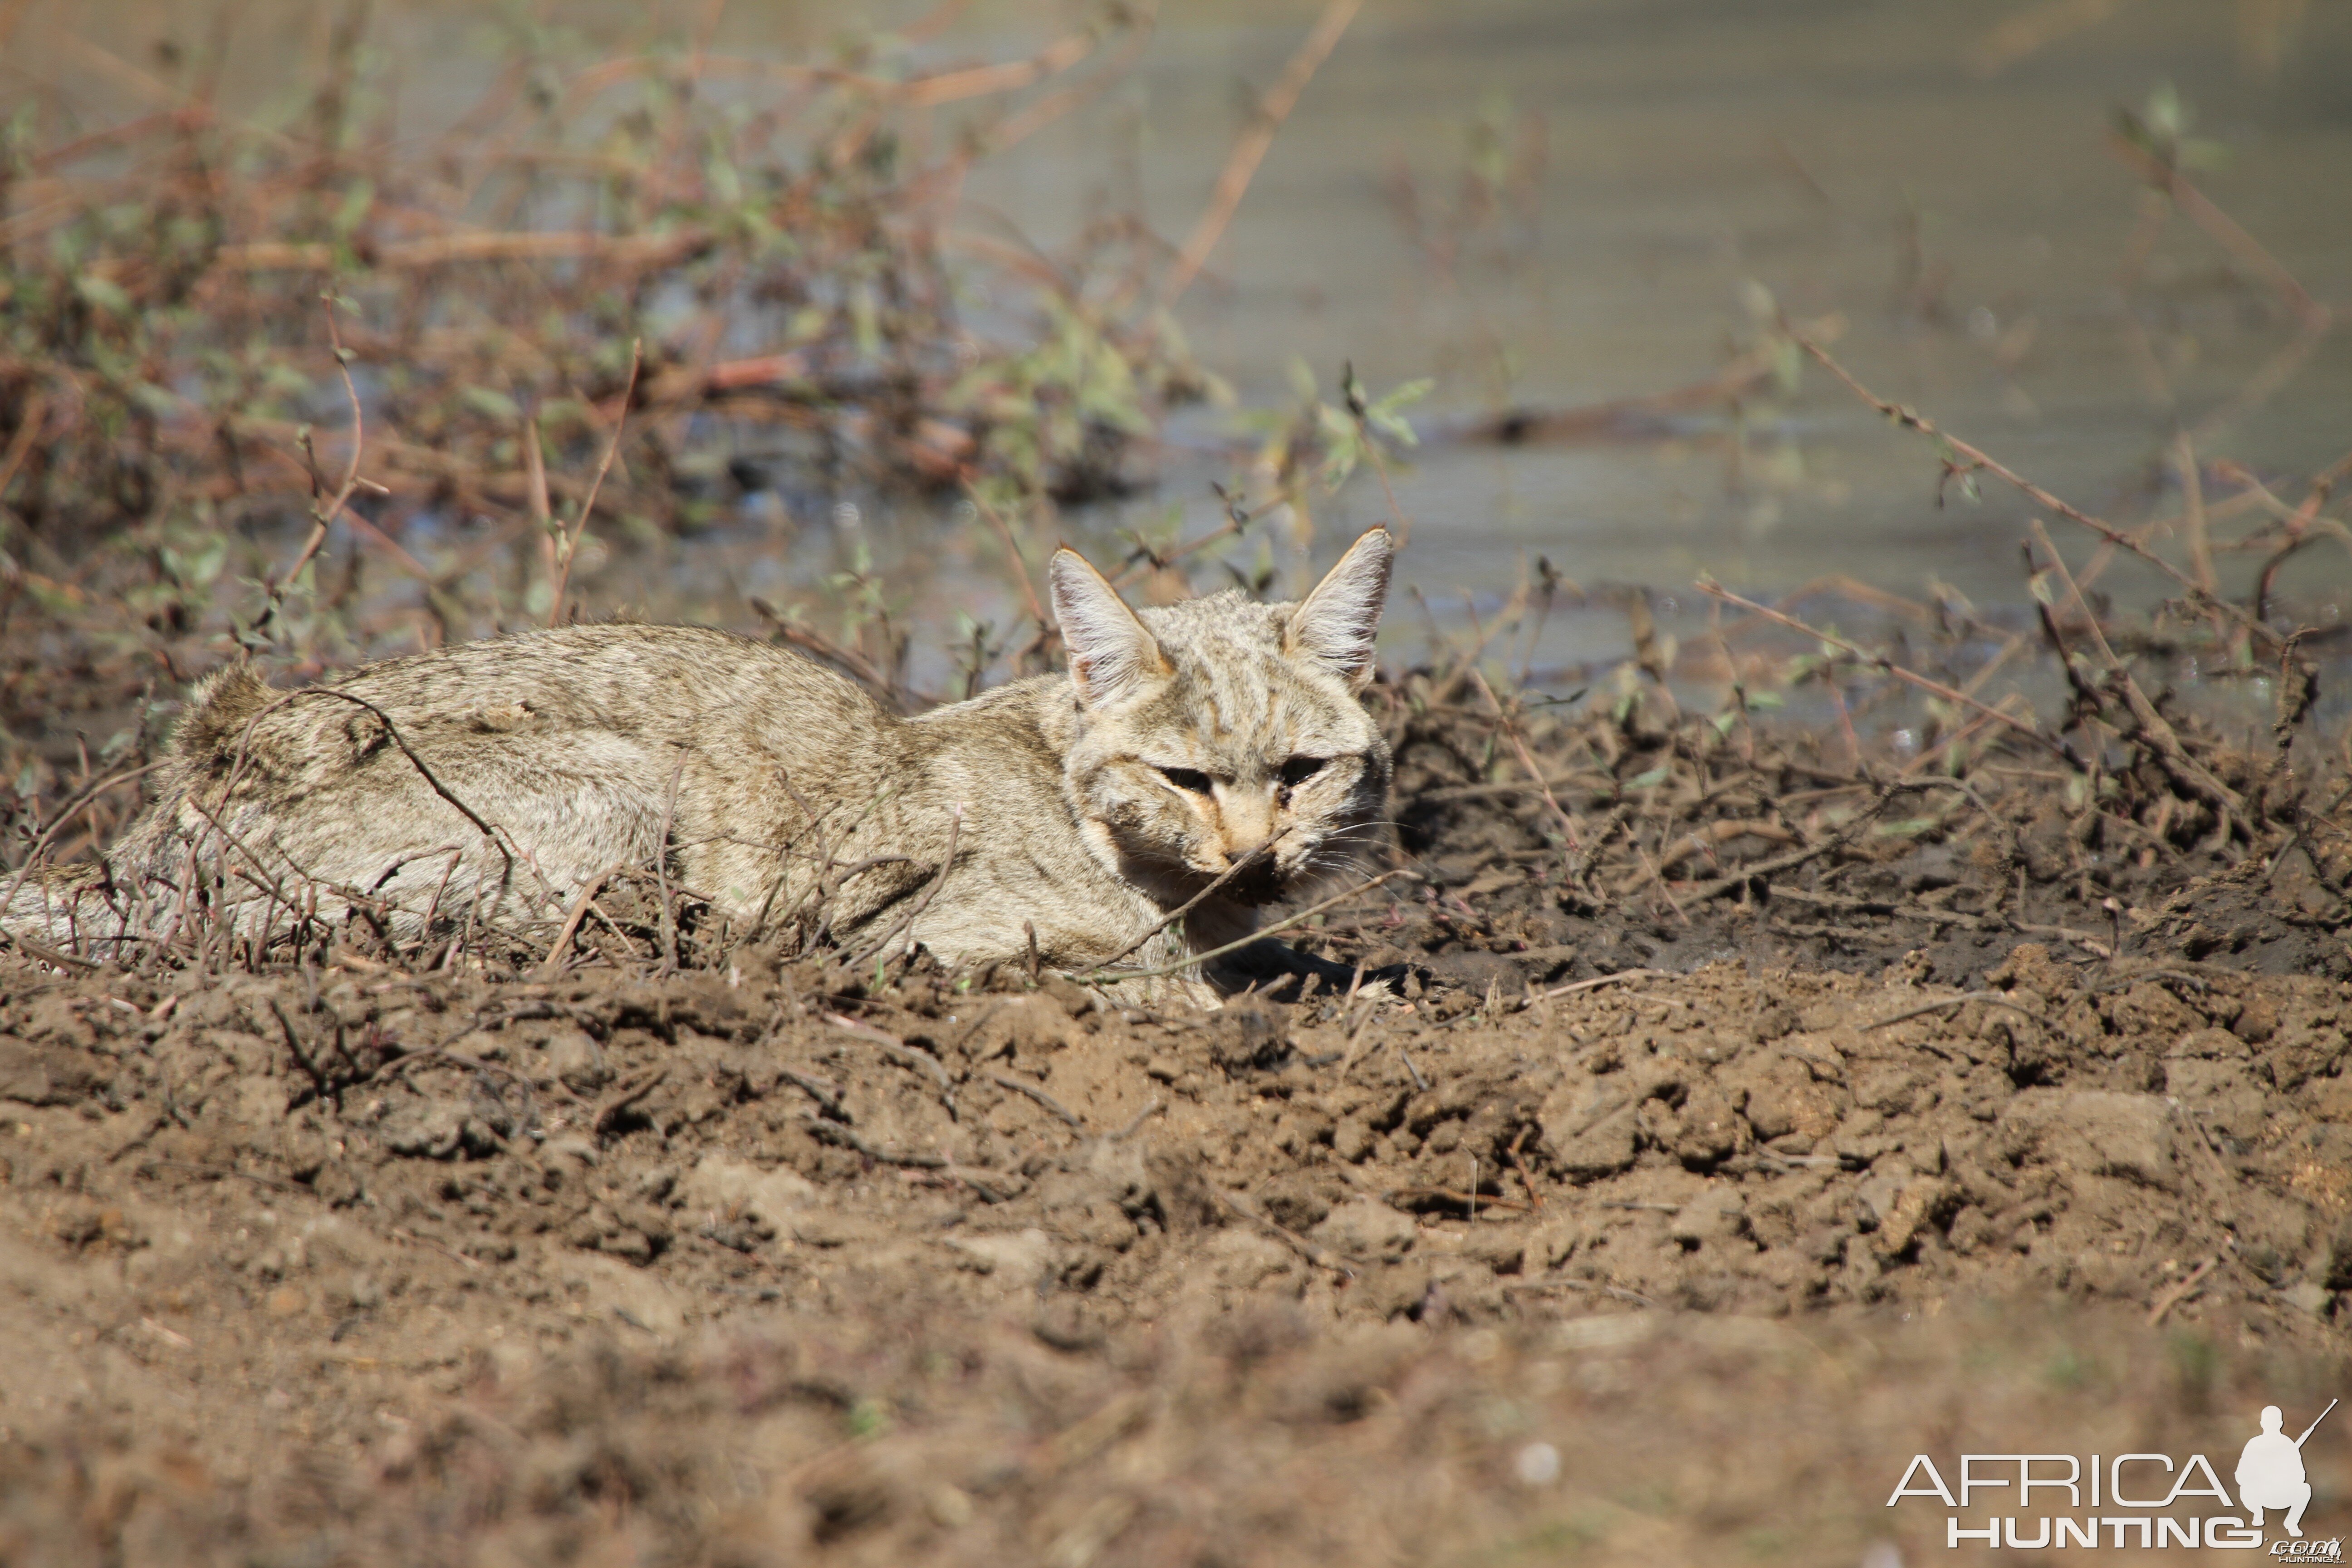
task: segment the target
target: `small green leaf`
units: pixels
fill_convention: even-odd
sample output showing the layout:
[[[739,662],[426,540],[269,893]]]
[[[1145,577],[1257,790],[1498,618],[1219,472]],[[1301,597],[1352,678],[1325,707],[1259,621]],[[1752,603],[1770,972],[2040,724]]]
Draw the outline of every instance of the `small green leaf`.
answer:
[[[460,401],[476,414],[507,424],[520,423],[521,416],[520,406],[513,396],[495,389],[470,384],[460,391]]]
[[[227,542],[225,536],[214,535],[204,540],[196,548],[184,552],[169,545],[163,546],[158,554],[165,570],[184,590],[199,590],[210,587],[226,563]]]
[[[376,189],[373,180],[360,178],[348,189],[331,221],[331,231],[337,238],[348,238],[365,219],[374,205]]]
[[[296,368],[280,361],[271,361],[263,366],[260,378],[263,389],[277,396],[289,399],[297,399],[308,396],[314,390],[311,380]]]
[[[1367,411],[1367,422],[1407,447],[1418,446],[1418,436],[1400,411],[1424,397],[1435,385],[1433,378],[1420,378],[1402,384],[1371,405]]]
[[[135,308],[128,293],[112,280],[94,274],[81,274],[75,279],[75,289],[87,303],[115,317],[127,319],[134,313]]]
[[[148,413],[160,419],[171,419],[184,411],[184,405],[182,399],[166,388],[149,382],[142,382],[131,388],[131,397]]]
[[[879,302],[871,281],[861,279],[849,289],[847,302],[854,341],[859,353],[867,358],[877,356],[881,351],[880,310]]]

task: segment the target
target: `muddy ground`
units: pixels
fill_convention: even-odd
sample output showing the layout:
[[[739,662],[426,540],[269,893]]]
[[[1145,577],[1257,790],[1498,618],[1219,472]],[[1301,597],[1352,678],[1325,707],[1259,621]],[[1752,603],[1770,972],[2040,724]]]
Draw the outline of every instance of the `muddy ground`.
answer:
[[[1627,789],[1558,778],[1554,797],[1585,831],[1632,820],[1613,859],[1562,848],[1552,805],[1423,719],[1399,723],[1403,881],[1294,939],[1390,988],[1286,980],[1213,1015],[1124,1009],[1050,974],[863,976],[742,948],[679,973],[586,951],[565,973],[428,971],[353,932],[294,964],[0,968],[0,1562],[37,1563],[1870,1562],[1940,1556],[1946,1510],[1885,1501],[1915,1451],[2235,1452],[2267,1402],[2298,1426],[2347,1384],[2340,1292],[2352,1289],[2352,1104],[2339,868],[2316,830],[2258,856],[2198,831],[2136,845],[2131,805],[2073,811],[2027,769],[1978,772],[1973,809],[1892,818],[1883,774],[1807,777],[1798,747],[1629,816]],[[2352,1523],[2352,1422],[2308,1443],[2315,1534]],[[1630,778],[1681,742],[1619,736],[1616,774]],[[1804,855],[1726,888],[1715,870]]]
[[[2268,1402],[2302,1425],[2345,1385],[2352,1268],[2351,841],[2339,756],[2286,701],[2269,746],[2084,693],[2067,732],[2006,741],[1979,722],[1931,758],[1894,750],[1892,708],[1838,735],[1683,711],[1654,685],[1573,706],[1488,691],[1466,663],[1406,672],[1370,694],[1398,759],[1399,879],[1286,935],[1322,973],[1253,959],[1264,984],[1215,1015],[1124,1007],[1051,974],[844,973],[824,958],[726,943],[681,909],[678,966],[626,889],[565,948],[384,944],[359,922],[257,955],[198,927],[125,969],[111,952],[0,957],[0,1563],[1895,1563],[1946,1552],[1944,1509],[1885,1502],[1914,1452],[2234,1453]],[[36,747],[16,802],[63,858],[91,853],[137,806],[131,786],[83,797],[86,749],[162,692],[149,660],[100,641],[15,639],[0,683],[0,719]],[[2352,1524],[2352,1420],[2309,1440],[2315,1535]]]

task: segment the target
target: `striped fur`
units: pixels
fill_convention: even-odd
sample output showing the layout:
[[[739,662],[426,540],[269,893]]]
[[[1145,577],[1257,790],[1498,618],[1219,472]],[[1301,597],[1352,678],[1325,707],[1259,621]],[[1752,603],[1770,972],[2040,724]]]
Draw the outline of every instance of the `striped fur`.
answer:
[[[61,944],[172,936],[197,904],[248,937],[288,930],[298,912],[332,919],[368,910],[404,937],[483,921],[527,933],[550,931],[584,885],[607,872],[656,862],[745,931],[823,921],[851,946],[897,930],[951,962],[978,963],[1024,957],[1032,929],[1045,963],[1078,969],[1109,959],[1255,849],[1265,855],[1128,962],[1163,963],[1247,934],[1264,903],[1314,890],[1385,854],[1390,756],[1360,699],[1391,556],[1388,535],[1373,530],[1302,605],[1262,605],[1234,592],[1131,613],[1094,571],[1067,552],[1054,563],[1055,606],[1072,650],[1072,674],[1028,679],[909,720],[891,715],[845,679],[777,647],[702,628],[610,625],[521,633],[368,666],[332,686],[280,692],[241,668],[198,687],[159,776],[157,797],[97,868],[69,868],[26,880],[5,914],[8,929]]]

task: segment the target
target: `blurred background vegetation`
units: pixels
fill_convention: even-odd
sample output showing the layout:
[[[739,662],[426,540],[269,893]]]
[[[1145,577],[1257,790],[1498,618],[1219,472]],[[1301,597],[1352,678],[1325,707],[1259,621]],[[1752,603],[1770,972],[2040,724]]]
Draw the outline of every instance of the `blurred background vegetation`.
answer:
[[[573,615],[692,616],[788,638],[915,704],[1044,664],[1052,649],[1033,584],[1057,539],[1087,546],[1140,595],[1295,585],[1358,529],[1400,515],[1412,531],[1394,638],[1465,641],[1535,683],[1741,677],[1689,583],[1701,573],[1985,667],[2032,621],[2019,542],[2041,509],[1885,422],[1804,358],[1790,331],[1809,333],[1885,398],[1921,408],[2220,592],[2281,621],[2334,634],[2347,577],[2336,463],[2352,426],[2352,365],[2334,320],[2352,268],[2337,193],[2352,163],[2352,17],[2294,0],[2017,0],[2017,4],[1328,0],[1324,4],[503,5],[16,0],[0,16],[0,603],[5,774],[28,796],[58,767],[143,746],[182,680],[246,653],[299,679],[362,658]],[[2228,672],[2273,651],[2215,618],[2166,611],[2178,582],[2080,533],[2084,605],[2148,612],[2146,646]],[[1811,665],[1746,668],[1759,690],[1838,662],[1825,644]]]

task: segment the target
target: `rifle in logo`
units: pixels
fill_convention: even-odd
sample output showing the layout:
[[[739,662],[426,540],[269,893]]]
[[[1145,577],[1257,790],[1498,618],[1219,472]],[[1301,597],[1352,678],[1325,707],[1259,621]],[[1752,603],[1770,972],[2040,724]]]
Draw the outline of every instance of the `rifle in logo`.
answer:
[[[2247,1510],[2249,1528],[2261,1530],[2264,1510],[2276,1509],[2285,1510],[2284,1527],[2291,1537],[2302,1538],[2300,1521],[2312,1496],[2301,1453],[2302,1446],[2339,1401],[2332,1398],[2328,1406],[2295,1439],[2288,1440],[2283,1431],[2283,1411],[2276,1405],[2264,1406],[2261,1414],[2262,1431],[2245,1445],[2235,1473],[2242,1506]]]

